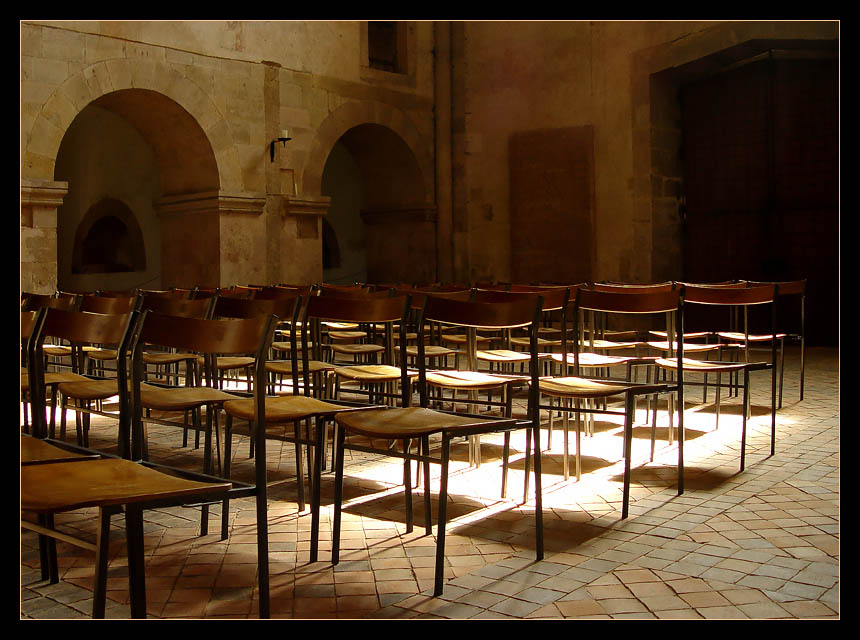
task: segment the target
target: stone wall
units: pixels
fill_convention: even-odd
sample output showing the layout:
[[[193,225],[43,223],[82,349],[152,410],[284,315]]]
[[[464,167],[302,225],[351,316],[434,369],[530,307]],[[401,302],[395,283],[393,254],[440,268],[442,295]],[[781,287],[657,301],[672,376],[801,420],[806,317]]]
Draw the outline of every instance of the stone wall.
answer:
[[[771,47],[811,47],[838,39],[838,22],[610,22],[473,22],[464,23],[456,41],[461,59],[454,66],[455,113],[452,126],[463,155],[456,154],[455,208],[464,214],[455,220],[455,235],[459,226],[470,243],[460,264],[459,278],[477,280],[510,278],[512,242],[516,241],[517,229],[511,227],[510,161],[508,147],[511,137],[531,131],[593,126],[594,181],[593,258],[590,278],[646,282],[680,277],[680,214],[682,186],[678,156],[680,125],[677,92],[680,76],[671,74],[676,67],[684,67],[688,74],[705,73]],[[575,235],[579,228],[560,228],[554,219],[547,232]]]
[[[172,220],[161,226],[174,230],[182,215],[191,215],[181,235],[162,235],[163,285],[178,284],[185,277],[202,277],[203,260],[217,266],[205,276],[221,286],[239,283],[319,281],[322,273],[319,216],[326,215],[318,180],[329,152],[340,136],[360,124],[377,123],[389,128],[409,145],[421,168],[422,198],[433,198],[433,26],[429,23],[409,23],[405,32],[408,65],[405,74],[386,74],[367,67],[366,24],[358,22],[33,22],[21,23],[21,173],[29,189],[52,187],[59,148],[69,126],[87,105],[95,103],[130,121],[153,148],[161,171],[161,203],[154,208]],[[22,281],[50,291],[57,283],[25,272],[56,250],[56,236],[28,233],[22,248]],[[202,225],[208,230],[207,257],[190,259],[199,267],[186,272],[177,260],[182,253],[177,237],[187,238],[202,215],[217,218]],[[272,155],[271,142],[286,128],[291,140]],[[294,200],[315,203],[315,207],[295,206]],[[195,203],[185,210],[176,209],[180,202]],[[35,217],[22,211],[22,225]],[[427,200],[399,204],[428,206]]]
[[[310,282],[322,279],[321,223],[330,200],[322,191],[322,176],[331,150],[345,135],[356,140],[363,124],[384,127],[401,142],[405,181],[386,186],[381,154],[366,153],[360,160],[363,177],[380,201],[370,204],[365,220],[385,221],[384,235],[393,246],[416,247],[421,277],[465,281],[510,279],[517,229],[512,224],[509,144],[514,135],[543,130],[586,128],[591,131],[593,191],[589,278],[646,282],[679,276],[682,185],[678,160],[678,112],[675,95],[683,74],[701,73],[770,47],[836,41],[837,22],[599,22],[571,21],[403,23],[404,73],[381,72],[368,66],[366,23],[343,21],[285,22],[55,22],[21,23],[22,286],[49,290],[56,286],[50,255],[56,255],[56,210],[66,188],[54,173],[59,149],[70,124],[92,102],[128,120],[152,146],[160,171],[161,192],[154,205],[162,228],[163,283],[189,284],[182,277],[205,278],[220,286],[246,282]],[[213,244],[205,258],[183,256],[180,238],[193,237],[197,228]],[[559,217],[550,232],[573,233],[580,229]],[[272,150],[271,143],[286,128],[292,140]],[[555,216],[562,216],[563,201],[554,203]],[[191,260],[197,270],[183,271],[183,262]]]

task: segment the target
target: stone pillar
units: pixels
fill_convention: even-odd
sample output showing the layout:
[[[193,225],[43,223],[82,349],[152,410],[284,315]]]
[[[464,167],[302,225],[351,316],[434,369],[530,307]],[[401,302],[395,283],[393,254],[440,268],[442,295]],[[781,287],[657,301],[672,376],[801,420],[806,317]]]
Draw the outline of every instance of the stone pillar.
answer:
[[[436,280],[446,282],[454,280],[453,255],[452,171],[452,84],[451,61],[451,24],[447,22],[436,22],[435,29],[436,52],[434,69],[435,79],[435,95],[436,187],[437,223],[436,235],[437,267]]]
[[[362,210],[361,216],[367,227],[366,244],[368,281],[372,283],[425,283],[436,281],[436,225],[437,215],[435,207],[429,205],[391,209]]]
[[[286,195],[281,198],[281,223],[279,264],[280,268],[280,283],[305,285],[322,282],[321,218],[327,213],[331,200],[330,196]]]
[[[264,283],[266,271],[266,231],[263,213],[267,198],[261,194],[212,191],[162,197],[153,204],[162,224],[162,287],[191,287],[195,286],[218,287]]]
[[[20,290],[35,293],[53,293],[57,287],[57,211],[68,191],[68,182],[25,179],[23,178],[21,184]]]

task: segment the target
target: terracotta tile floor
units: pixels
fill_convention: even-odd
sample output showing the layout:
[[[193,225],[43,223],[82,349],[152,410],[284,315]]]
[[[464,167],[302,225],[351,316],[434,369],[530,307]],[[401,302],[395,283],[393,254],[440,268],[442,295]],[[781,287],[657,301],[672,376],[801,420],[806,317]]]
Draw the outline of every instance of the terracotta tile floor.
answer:
[[[298,512],[293,448],[272,441],[268,447],[271,610],[275,618],[572,619],[787,619],[839,617],[839,363],[836,349],[809,349],[804,401],[798,402],[799,350],[787,353],[784,406],[778,413],[776,454],[769,458],[769,377],[756,373],[746,471],[738,471],[740,422],[738,398],[723,398],[719,430],[714,430],[714,403],[699,405],[700,393],[688,393],[685,494],[676,495],[677,444],[668,444],[665,405],[659,416],[656,457],[649,463],[649,428],[635,428],[630,518],[620,520],[622,446],[620,422],[599,418],[594,435],[582,438],[583,479],[564,481],[561,469],[563,437],[558,420],[551,447],[543,453],[546,558],[535,563],[533,500],[522,503],[523,459],[515,456],[509,482],[509,499],[499,499],[501,439],[483,438],[481,467],[469,467],[465,444],[455,452],[451,481],[444,595],[432,598],[435,537],[423,535],[420,491],[415,494],[417,527],[406,535],[403,499],[398,484],[401,467],[393,460],[353,452],[347,462],[341,563],[330,565],[331,473],[324,477],[320,562],[309,563],[310,511]],[[226,541],[218,536],[219,507],[212,508],[210,534],[198,537],[199,509],[147,511],[145,529],[148,616],[152,618],[256,618],[255,505],[247,498],[230,503],[231,536]],[[93,554],[59,542],[60,581],[52,586],[40,579],[35,534],[21,532],[21,618],[88,618],[92,604]],[[116,519],[108,583],[108,618],[128,618],[127,570],[121,521]],[[182,446],[177,430],[152,425],[150,435],[153,460],[199,469],[201,451]],[[84,534],[96,532],[94,510],[62,515],[57,523]],[[91,445],[109,450],[114,433],[109,421],[100,418],[92,428]],[[234,450],[235,478],[250,477],[248,442],[242,439]],[[514,437],[514,451],[523,452],[524,437]]]

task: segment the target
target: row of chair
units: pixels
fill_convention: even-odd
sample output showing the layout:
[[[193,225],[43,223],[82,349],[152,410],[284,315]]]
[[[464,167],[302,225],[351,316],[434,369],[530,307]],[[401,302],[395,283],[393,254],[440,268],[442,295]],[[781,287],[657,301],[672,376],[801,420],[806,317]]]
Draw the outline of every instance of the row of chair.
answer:
[[[778,294],[778,286],[697,289],[678,284],[658,290],[603,290],[599,287],[542,287],[495,290],[441,291],[385,287],[375,296],[372,287],[293,289],[261,296],[262,287],[244,296],[187,297],[185,304],[202,299],[210,305],[201,318],[157,311],[154,300],[180,296],[138,295],[136,306],[126,314],[48,309],[36,312],[27,350],[34,436],[44,439],[47,434],[44,402],[48,385],[66,394],[76,389],[52,380],[44,369],[47,336],[65,340],[68,347],[90,343],[96,349],[115,348],[117,379],[109,383],[90,374],[77,373],[110,389],[120,398],[118,449],[121,458],[148,469],[144,411],[191,412],[193,430],[206,434],[203,474],[211,497],[222,500],[222,535],[226,535],[227,501],[238,494],[218,480],[230,477],[230,450],[233,434],[243,433],[253,437],[256,483],[239,489],[257,499],[261,618],[268,615],[265,527],[265,440],[273,437],[296,443],[298,487],[302,491],[301,446],[307,448],[312,525],[312,560],[318,559],[320,492],[328,424],[334,424],[335,508],[332,560],[338,562],[345,449],[355,448],[403,458],[408,522],[411,530],[412,462],[417,462],[424,478],[425,524],[431,532],[429,463],[442,464],[437,534],[436,594],[442,593],[448,469],[452,441],[498,432],[505,435],[502,484],[504,493],[510,432],[526,428],[526,500],[531,459],[534,465],[537,558],[543,557],[540,456],[541,408],[551,414],[560,407],[541,405],[541,396],[558,398],[575,414],[608,411],[592,401],[623,397],[625,422],[623,518],[628,516],[633,412],[637,397],[668,393],[678,405],[678,491],[683,493],[683,391],[686,372],[701,366],[686,357],[683,324],[685,302],[700,297],[703,304],[714,304],[718,296],[730,305],[773,304]],[[582,377],[582,370],[591,364],[576,338],[568,351],[568,331],[562,327],[560,354],[542,350],[555,340],[541,337],[546,314],[557,313],[575,325],[572,336],[584,335],[585,325],[578,320],[590,312],[664,316],[668,353],[645,361],[667,372],[666,378],[642,383]],[[323,364],[319,349],[325,323],[335,335],[337,328],[354,327],[365,336],[382,336],[381,364]],[[440,397],[431,390],[449,386],[472,393],[492,385],[509,390],[499,412],[492,415],[434,408]],[[439,326],[457,327],[463,333],[462,352],[468,373],[430,367],[434,335],[457,335],[438,331]],[[157,364],[153,354],[183,358],[188,366],[183,386],[147,382],[147,365]],[[216,383],[219,360],[227,368],[227,357],[251,358],[248,391],[224,390]],[[325,384],[312,381],[312,373],[350,378],[370,393],[359,403],[329,396]],[[744,407],[748,402],[749,372],[773,366],[769,363],[711,363],[706,370],[744,373]],[[125,333],[108,335],[104,326],[86,335],[74,327],[73,315],[96,327],[95,318],[117,318]],[[478,332],[489,330],[505,336],[520,349],[478,349]],[[218,451],[216,417],[221,410],[226,414],[223,466],[213,466],[211,456]],[[528,390],[527,415],[515,417],[509,407],[514,387]],[[271,353],[277,326],[287,333],[280,368],[273,371]],[[521,372],[481,372],[477,364],[479,356],[485,361],[521,365]],[[274,372],[290,375],[289,392],[275,394],[267,378]],[[80,505],[79,501],[45,506],[21,502],[43,516]],[[256,327],[241,344],[237,340],[241,323]],[[136,496],[128,500],[149,505],[154,498]],[[372,392],[381,383],[399,391]],[[545,368],[549,362],[560,366],[560,376]],[[518,341],[512,335],[517,329],[526,332]],[[205,411],[207,425],[202,427],[198,417]],[[129,554],[140,542],[129,539]],[[589,325],[590,339],[595,340],[594,324]]]

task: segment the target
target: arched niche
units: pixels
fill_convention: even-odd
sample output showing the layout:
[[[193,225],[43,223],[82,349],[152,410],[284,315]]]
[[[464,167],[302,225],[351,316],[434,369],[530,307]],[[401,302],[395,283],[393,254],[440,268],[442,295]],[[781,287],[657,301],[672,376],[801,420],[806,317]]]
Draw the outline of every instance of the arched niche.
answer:
[[[435,232],[435,208],[426,204],[427,196],[419,160],[404,139],[392,129],[377,123],[361,123],[347,130],[332,148],[323,176],[323,194],[332,197],[327,217],[348,264],[339,271],[331,271],[348,280],[365,279],[369,282],[414,282],[435,280],[436,247]],[[333,164],[348,168],[337,178]]]
[[[142,232],[133,212],[123,201],[108,197],[97,202],[88,210],[76,231],[71,269],[73,274],[100,273],[141,272],[146,270],[146,254]]]

